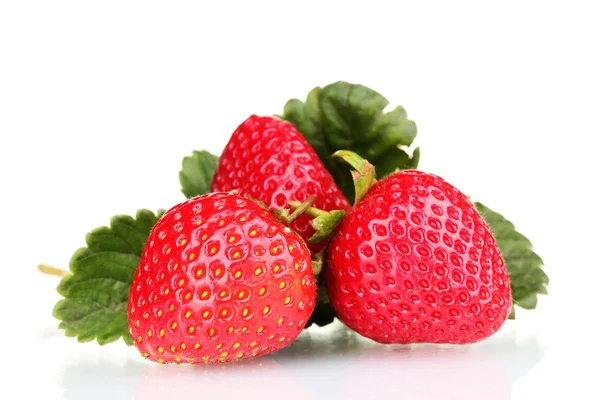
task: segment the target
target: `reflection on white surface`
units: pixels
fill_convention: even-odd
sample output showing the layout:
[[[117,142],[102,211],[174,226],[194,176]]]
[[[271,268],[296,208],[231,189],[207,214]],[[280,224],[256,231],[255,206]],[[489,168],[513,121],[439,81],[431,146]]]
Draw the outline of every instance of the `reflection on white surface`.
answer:
[[[136,359],[114,360],[109,356],[82,357],[69,360],[63,367],[58,383],[64,388],[63,399],[170,399],[242,398],[313,399],[323,398],[366,399],[404,398],[411,399],[468,399],[504,400],[511,399],[512,384],[526,374],[544,357],[545,352],[534,336],[517,341],[513,332],[508,332],[476,345],[468,346],[447,346],[429,345],[407,346],[383,346],[362,338],[338,323],[333,328],[310,330],[304,333],[291,345],[275,354],[243,362],[219,365],[173,365],[163,366]]]

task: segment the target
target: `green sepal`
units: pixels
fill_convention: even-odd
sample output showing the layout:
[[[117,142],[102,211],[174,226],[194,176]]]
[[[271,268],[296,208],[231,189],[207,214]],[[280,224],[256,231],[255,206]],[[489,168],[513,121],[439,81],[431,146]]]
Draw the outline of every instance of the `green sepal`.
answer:
[[[313,272],[317,286],[319,283],[320,275],[322,271],[324,263],[324,258],[325,250],[323,249],[322,251],[312,256],[312,266]]]
[[[476,201],[475,205],[478,211],[487,223],[492,231],[504,260],[510,279],[513,304],[527,310],[536,309],[539,294],[548,294],[547,287],[549,283],[549,278],[542,268],[544,263],[540,256],[534,252],[531,241],[516,230],[515,226],[503,216]],[[511,317],[514,318],[514,308],[511,313]]]
[[[205,150],[199,151],[194,150],[191,155],[184,158],[182,162],[182,168],[179,174],[179,178],[182,192],[188,199],[196,196],[205,194],[210,192],[213,178],[219,162],[219,157],[212,154]]]
[[[346,215],[346,212],[341,210],[334,210],[318,216],[309,222],[311,225],[315,231],[315,232],[308,241],[312,243],[319,242],[330,238],[338,225],[342,221]]]
[[[352,166],[354,168],[351,172],[354,184],[354,204],[358,203],[368,192],[372,185],[376,183],[376,169],[371,163],[356,153],[346,150],[339,150],[332,155],[333,157],[342,159]]]
[[[337,160],[332,160],[331,155],[339,150],[350,150],[369,160],[377,169],[377,178],[381,179],[391,171],[398,169],[417,168],[419,157],[411,156],[404,148],[411,146],[417,134],[416,124],[408,119],[405,109],[399,106],[385,114],[384,110],[389,103],[387,99],[377,92],[362,85],[339,81],[321,88],[317,87],[310,91],[305,101],[294,99],[288,101],[285,106],[282,118],[290,122],[300,131],[315,150],[321,160],[347,198],[354,202],[354,190],[352,180],[348,167]]]
[[[125,215],[114,216],[111,220],[110,227],[101,227],[93,230],[85,236],[87,246],[76,250],[69,264],[71,274],[64,276],[58,286],[57,291],[64,299],[59,300],[53,310],[53,316],[60,320],[59,328],[64,330],[66,336],[77,337],[79,342],[89,342],[95,340],[101,345],[113,342],[122,337],[126,344],[131,345],[132,341],[128,330],[127,309],[130,287],[149,233],[164,212],[162,209],[156,214],[148,210],[142,209],[137,212],[135,219]]]

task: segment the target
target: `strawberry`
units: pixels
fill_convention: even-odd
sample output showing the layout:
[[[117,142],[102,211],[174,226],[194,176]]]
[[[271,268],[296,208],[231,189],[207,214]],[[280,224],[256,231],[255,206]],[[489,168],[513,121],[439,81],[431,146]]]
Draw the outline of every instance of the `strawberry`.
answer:
[[[331,240],[328,252],[328,267],[325,273],[328,295],[340,319],[359,334],[381,343],[473,343],[490,336],[501,327],[509,314],[512,302],[509,278],[502,256],[490,229],[467,196],[438,176],[414,170],[405,170],[388,176],[373,185],[339,226]]]
[[[288,202],[293,200],[303,202],[310,196],[315,196],[314,206],[322,210],[329,211],[336,210],[349,211],[350,205],[311,146],[297,129],[291,123],[275,118],[252,115],[236,129],[221,156],[212,183],[212,191],[227,191],[236,190],[263,202],[269,207],[281,209],[288,207]],[[310,223],[311,217],[304,215],[292,222],[291,227],[307,241],[315,233]],[[308,243],[309,249],[316,254],[325,247],[326,241]]]
[[[209,363],[229,361],[272,353],[288,345],[302,330],[311,315],[316,299],[316,289],[311,266],[311,255],[300,237],[288,227],[279,222],[266,210],[251,200],[232,193],[212,193],[187,200],[166,212],[151,230],[131,287],[128,305],[128,322],[134,344],[144,357],[162,363]]]

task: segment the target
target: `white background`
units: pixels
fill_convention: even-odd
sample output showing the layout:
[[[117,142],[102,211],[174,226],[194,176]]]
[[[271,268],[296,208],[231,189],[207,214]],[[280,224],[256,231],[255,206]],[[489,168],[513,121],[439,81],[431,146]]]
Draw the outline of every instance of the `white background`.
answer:
[[[600,198],[597,193],[600,80],[598,12],[591,1],[535,2],[309,2],[163,2],[1,1],[0,6],[0,240],[2,274],[0,343],[4,367],[0,398],[20,398],[29,393],[44,399],[121,398],[216,397],[221,390],[243,397],[332,398],[387,398],[403,394],[409,398],[462,398],[535,399],[555,395],[585,399],[598,397],[597,368]],[[72,252],[83,244],[86,231],[108,223],[113,214],[133,214],[137,208],[168,208],[183,200],[177,177],[182,157],[203,148],[219,153],[237,125],[251,114],[279,114],[289,97],[303,98],[311,88],[340,80],[361,83],[381,92],[395,105],[402,104],[419,127],[418,142],[422,149],[420,169],[441,175],[468,194],[508,217],[532,240],[551,278],[550,295],[541,299],[538,310],[522,313],[486,342],[466,347],[384,347],[350,335],[344,327],[313,331],[282,352],[245,368],[156,368],[120,342],[103,347],[64,337],[51,315],[58,279],[39,274],[35,267],[41,262],[67,267]]]

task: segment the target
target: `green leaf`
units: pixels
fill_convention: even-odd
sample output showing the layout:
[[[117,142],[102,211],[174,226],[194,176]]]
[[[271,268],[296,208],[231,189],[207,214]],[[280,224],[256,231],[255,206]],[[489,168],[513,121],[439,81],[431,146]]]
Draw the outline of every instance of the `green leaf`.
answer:
[[[112,217],[110,227],[102,227],[92,230],[86,237],[87,246],[77,250],[71,258],[70,267],[71,274],[64,276],[57,288],[58,293],[65,298],[58,301],[53,310],[54,317],[60,320],[59,328],[64,329],[67,336],[77,337],[79,342],[89,342],[95,339],[101,345],[113,342],[122,337],[127,344],[131,345],[131,338],[128,331],[127,308],[130,287],[149,233],[164,211],[160,210],[156,215],[150,211],[142,209],[137,212],[135,219],[129,216],[121,215]]]
[[[400,145],[389,149],[378,158],[376,162],[377,168],[377,176],[386,176],[400,170],[413,169],[417,168],[420,156],[420,147],[415,148],[411,157]]]
[[[361,85],[338,81],[322,88],[318,87],[311,91],[304,102],[297,99],[292,99],[286,103],[282,118],[292,123],[300,131],[315,150],[339,187],[350,201],[354,201],[354,189],[349,167],[338,160],[332,160],[331,155],[339,150],[350,150],[369,160],[377,169],[377,178],[381,179],[387,174],[398,169],[416,168],[418,164],[418,152],[411,157],[398,146],[410,147],[417,134],[416,124],[408,119],[405,109],[399,106],[389,112],[383,113],[389,101],[376,91]]]
[[[511,282],[511,288],[513,300],[513,304],[525,309],[536,309],[539,294],[547,294],[548,277],[542,269],[543,261],[540,256],[533,251],[531,242],[523,235],[516,230],[514,225],[501,215],[493,211],[480,203],[476,202],[476,208],[490,227],[499,247],[505,262]],[[510,316],[514,317],[514,309]]]
[[[179,178],[183,194],[188,198],[209,193],[211,189],[212,180],[218,165],[219,159],[220,158],[204,150],[201,151],[193,151],[192,155],[184,158],[182,162],[182,169],[179,173]]]
[[[324,87],[320,94],[319,103],[325,127],[325,136],[331,147],[345,149],[353,149],[353,145],[377,139],[376,133],[371,130],[382,115],[384,108],[388,105],[388,101],[378,93],[362,85],[353,85],[341,82]]]
[[[366,158],[373,160],[377,159],[389,149],[401,146],[410,146],[416,137],[417,133],[417,128],[415,122],[407,119],[406,111],[400,106],[387,114],[383,114],[382,118],[376,123],[373,129],[375,133],[373,140],[379,140],[373,142],[366,151]]]

